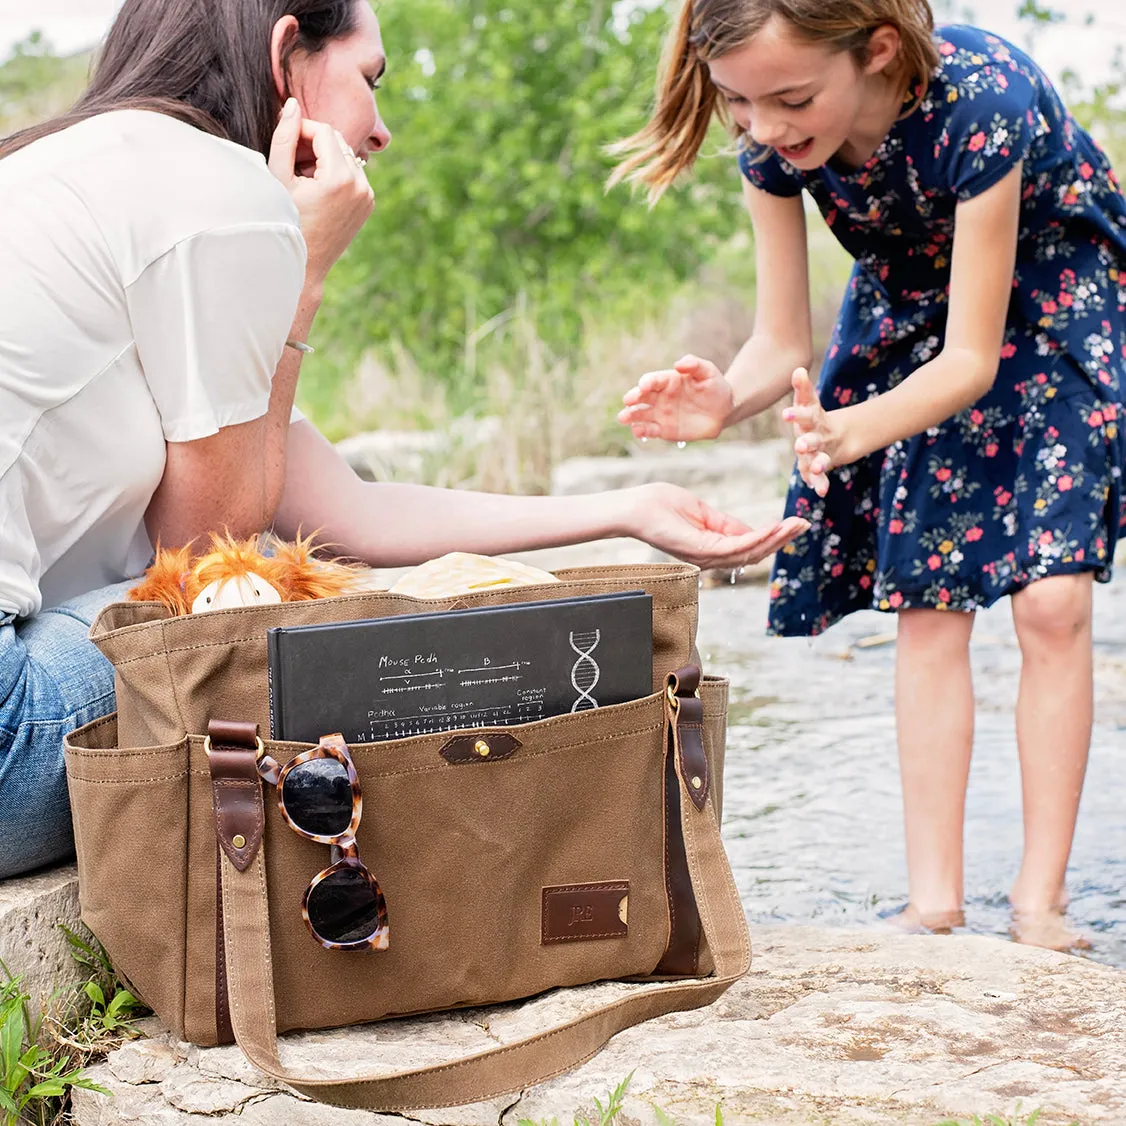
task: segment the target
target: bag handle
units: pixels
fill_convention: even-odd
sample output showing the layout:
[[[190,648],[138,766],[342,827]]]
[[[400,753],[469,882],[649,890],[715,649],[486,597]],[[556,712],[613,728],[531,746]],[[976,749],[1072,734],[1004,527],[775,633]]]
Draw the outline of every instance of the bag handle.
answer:
[[[683,670],[669,678],[667,711],[669,750],[677,769],[684,848],[700,921],[714,961],[714,974],[708,978],[656,984],[534,1035],[451,1062],[384,1075],[337,1080],[290,1070],[279,1059],[271,952],[266,874],[262,847],[242,872],[227,851],[220,852],[223,929],[231,1026],[238,1045],[259,1070],[314,1099],[343,1107],[381,1111],[399,1111],[452,1106],[481,1101],[546,1081],[587,1061],[617,1032],[656,1016],[710,1004],[749,970],[751,952],[745,917],[722,843],[718,820],[710,795],[698,806],[701,777],[686,774],[685,766],[703,756],[699,727],[699,702],[694,695],[699,670]]]

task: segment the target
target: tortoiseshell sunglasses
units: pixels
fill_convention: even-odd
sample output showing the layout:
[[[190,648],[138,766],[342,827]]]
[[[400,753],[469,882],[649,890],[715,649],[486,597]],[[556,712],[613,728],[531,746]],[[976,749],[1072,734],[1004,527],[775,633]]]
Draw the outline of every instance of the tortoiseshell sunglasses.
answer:
[[[360,783],[347,745],[340,734],[323,735],[317,747],[299,754],[282,766],[260,748],[256,765],[261,778],[277,787],[278,806],[283,818],[295,832],[311,841],[331,845],[331,864],[314,877],[303,895],[302,914],[315,940],[329,950],[386,950],[390,944],[387,906],[378,882],[359,858],[355,835],[363,812]]]

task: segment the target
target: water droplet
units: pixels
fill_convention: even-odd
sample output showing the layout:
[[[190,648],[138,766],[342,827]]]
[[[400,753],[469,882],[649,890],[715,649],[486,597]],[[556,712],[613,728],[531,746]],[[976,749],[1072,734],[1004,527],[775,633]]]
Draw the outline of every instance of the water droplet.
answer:
[[[645,437],[641,437],[639,440],[641,444],[647,444],[649,438]]]
[[[736,585],[738,574],[739,573],[737,569],[733,569],[730,573],[729,580],[731,585]]]
[[[687,444],[685,441],[678,441],[676,444],[678,449],[682,450],[686,448]]]

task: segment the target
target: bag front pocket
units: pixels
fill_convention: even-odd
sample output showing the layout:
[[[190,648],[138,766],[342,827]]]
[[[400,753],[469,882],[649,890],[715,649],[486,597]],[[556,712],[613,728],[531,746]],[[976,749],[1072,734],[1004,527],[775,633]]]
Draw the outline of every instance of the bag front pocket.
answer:
[[[279,1029],[330,1027],[394,1015],[517,999],[554,987],[652,973],[669,940],[664,829],[665,698],[661,693],[642,700],[512,727],[426,736],[350,747],[363,791],[363,813],[357,836],[361,858],[380,883],[388,904],[390,949],[366,954],[325,950],[312,939],[301,917],[301,899],[311,879],[330,863],[329,848],[301,838],[281,820],[273,787],[266,787],[266,861],[270,904],[271,942]],[[306,748],[304,744],[266,743],[267,751],[281,763]],[[193,767],[203,741],[192,738]]]

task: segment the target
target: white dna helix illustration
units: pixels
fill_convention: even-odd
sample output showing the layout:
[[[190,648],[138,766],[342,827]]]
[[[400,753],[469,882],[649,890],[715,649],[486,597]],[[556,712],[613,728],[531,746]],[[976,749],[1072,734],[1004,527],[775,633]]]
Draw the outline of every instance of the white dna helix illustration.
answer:
[[[579,695],[571,709],[571,713],[598,707],[598,702],[591,693],[597,684],[600,677],[600,667],[591,655],[600,642],[600,629],[591,632],[569,633],[570,646],[578,656],[571,669],[571,684]]]

